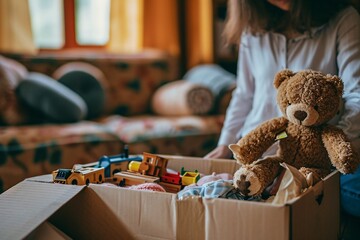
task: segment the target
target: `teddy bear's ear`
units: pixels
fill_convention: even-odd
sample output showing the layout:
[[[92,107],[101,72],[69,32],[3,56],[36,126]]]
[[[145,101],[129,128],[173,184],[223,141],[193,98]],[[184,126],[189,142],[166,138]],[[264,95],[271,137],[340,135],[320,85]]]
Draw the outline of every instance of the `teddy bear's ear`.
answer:
[[[275,75],[274,80],[274,85],[277,90],[278,88],[283,82],[287,80],[291,77],[295,75],[296,74],[292,71],[288,69],[285,69],[280,71]]]
[[[326,80],[334,85],[336,88],[339,96],[342,96],[343,92],[343,88],[344,88],[342,80],[338,77],[339,76],[327,74],[326,76]]]
[[[239,152],[239,148],[241,148],[236,144],[231,144],[228,146],[230,150],[234,153]]]

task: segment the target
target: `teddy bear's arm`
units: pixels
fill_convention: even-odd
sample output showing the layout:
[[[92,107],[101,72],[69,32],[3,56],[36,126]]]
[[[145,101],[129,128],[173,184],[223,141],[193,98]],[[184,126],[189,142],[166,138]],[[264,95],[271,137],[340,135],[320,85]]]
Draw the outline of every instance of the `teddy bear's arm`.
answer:
[[[262,155],[276,140],[277,135],[285,130],[287,126],[288,120],[282,117],[269,120],[263,123],[242,138],[235,144],[230,144],[229,147],[233,154],[235,159],[240,163],[244,164],[248,164],[253,162],[259,159]]]
[[[337,127],[329,125],[324,128],[322,135],[322,140],[327,151],[330,159],[332,163],[340,172],[345,174],[354,172],[358,166],[360,162],[359,156],[353,148],[350,142],[347,138],[343,131]]]

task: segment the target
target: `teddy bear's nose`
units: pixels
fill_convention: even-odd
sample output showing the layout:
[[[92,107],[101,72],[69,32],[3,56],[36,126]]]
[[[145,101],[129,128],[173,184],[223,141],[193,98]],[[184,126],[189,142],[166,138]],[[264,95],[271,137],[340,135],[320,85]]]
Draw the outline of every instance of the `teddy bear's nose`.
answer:
[[[301,121],[302,121],[307,117],[307,113],[304,111],[296,111],[294,114],[295,118]]]

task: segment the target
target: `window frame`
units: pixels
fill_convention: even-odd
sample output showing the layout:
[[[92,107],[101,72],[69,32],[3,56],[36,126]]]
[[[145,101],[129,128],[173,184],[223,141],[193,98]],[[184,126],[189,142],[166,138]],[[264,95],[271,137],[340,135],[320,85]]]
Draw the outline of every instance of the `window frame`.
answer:
[[[58,48],[40,48],[38,49],[42,52],[56,52],[69,50],[76,49],[83,49],[100,50],[104,50],[106,46],[106,44],[102,45],[81,45],[77,43],[76,38],[76,28],[75,5],[75,1],[77,0],[62,0],[63,2],[64,16],[63,20],[64,20],[63,24],[64,38],[64,44],[62,47]]]

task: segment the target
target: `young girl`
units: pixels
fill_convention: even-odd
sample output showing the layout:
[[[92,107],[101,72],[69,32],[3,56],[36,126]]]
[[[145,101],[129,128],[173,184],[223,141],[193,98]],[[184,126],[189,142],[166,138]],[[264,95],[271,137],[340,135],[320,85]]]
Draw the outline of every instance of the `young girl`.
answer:
[[[295,72],[300,70],[311,69],[338,76],[344,81],[344,102],[340,117],[331,121],[341,127],[353,142],[354,146],[360,148],[360,17],[357,11],[343,0],[229,0],[227,24],[225,30],[225,35],[230,43],[239,43],[237,87],[234,91],[231,102],[227,110],[226,117],[217,148],[207,154],[204,158],[231,158],[231,153],[227,145],[234,143],[264,121],[282,115],[276,104],[276,90],[273,86],[273,78],[278,71],[287,68]],[[357,188],[357,213],[360,217],[360,202],[359,195],[360,189]],[[356,183],[360,181],[360,174],[358,170],[357,179]],[[274,153],[273,148],[268,151]]]

